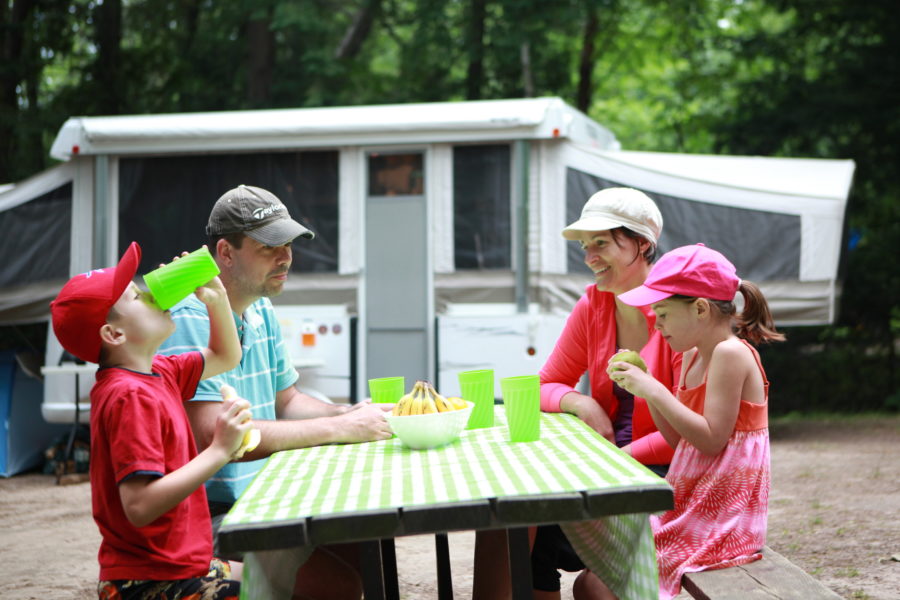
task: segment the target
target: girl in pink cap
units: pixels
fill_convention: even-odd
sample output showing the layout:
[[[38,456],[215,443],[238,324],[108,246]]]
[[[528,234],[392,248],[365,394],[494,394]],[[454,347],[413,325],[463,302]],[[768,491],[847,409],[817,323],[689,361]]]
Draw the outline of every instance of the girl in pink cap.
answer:
[[[674,490],[674,509],[651,519],[657,551],[660,598],[667,599],[679,593],[683,573],[740,565],[757,560],[765,543],[770,476],[767,407],[768,382],[758,354],[750,343],[782,341],[785,337],[775,330],[768,304],[756,284],[738,279],[735,268],[721,253],[700,244],[680,247],[662,256],[642,285],[617,297],[631,306],[651,306],[656,316],[655,327],[674,351],[683,353],[683,368],[676,394],[639,368],[625,362],[611,362],[607,371],[619,386],[646,399],[656,425],[676,451],[666,478]],[[733,301],[740,290],[745,306],[739,315]],[[597,579],[595,598],[610,597]]]
[[[562,230],[562,237],[581,245],[586,266],[593,272],[593,279],[571,312],[551,354],[541,369],[541,409],[546,412],[566,412],[574,415],[660,476],[664,475],[674,451],[658,431],[644,399],[614,384],[606,372],[607,362],[620,348],[629,348],[639,352],[654,377],[672,390],[677,385],[682,359],[681,354],[672,350],[654,328],[654,317],[650,308],[629,306],[616,300],[616,296],[644,282],[654,261],[664,219],[653,200],[643,192],[632,188],[610,187],[593,194],[584,205],[579,219]],[[560,599],[560,569],[571,572],[583,571],[584,565],[559,525],[545,525],[532,530],[532,582],[535,599]],[[508,574],[506,534],[501,530],[477,532],[476,538],[473,600],[496,600],[511,597]],[[580,391],[578,383],[587,373],[591,389]],[[581,581],[576,580],[573,589],[577,592]]]

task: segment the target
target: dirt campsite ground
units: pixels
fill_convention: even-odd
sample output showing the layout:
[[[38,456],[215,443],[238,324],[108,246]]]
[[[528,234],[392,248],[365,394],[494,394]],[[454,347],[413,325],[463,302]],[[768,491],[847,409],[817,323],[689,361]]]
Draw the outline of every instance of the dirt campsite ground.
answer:
[[[769,524],[769,544],[846,599],[900,600],[900,416],[777,421],[771,428],[773,480]],[[85,599],[96,597],[94,583],[97,574],[96,553],[100,539],[90,513],[90,489],[87,483],[57,486],[52,476],[28,474],[0,480],[0,573],[0,599]],[[436,598],[432,537],[420,536],[398,539],[397,548],[401,577],[401,597],[411,600]],[[456,598],[468,598],[471,590],[473,533],[451,533],[450,544]],[[566,589],[562,598],[572,597]]]

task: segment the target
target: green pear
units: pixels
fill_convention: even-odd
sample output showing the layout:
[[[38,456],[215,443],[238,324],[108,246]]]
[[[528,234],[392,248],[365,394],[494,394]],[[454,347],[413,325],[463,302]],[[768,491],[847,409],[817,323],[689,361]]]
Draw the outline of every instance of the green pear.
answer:
[[[630,350],[621,350],[612,357],[609,362],[611,363],[619,361],[632,364],[647,372],[647,367],[644,361],[636,351]],[[620,368],[615,370],[621,370]]]

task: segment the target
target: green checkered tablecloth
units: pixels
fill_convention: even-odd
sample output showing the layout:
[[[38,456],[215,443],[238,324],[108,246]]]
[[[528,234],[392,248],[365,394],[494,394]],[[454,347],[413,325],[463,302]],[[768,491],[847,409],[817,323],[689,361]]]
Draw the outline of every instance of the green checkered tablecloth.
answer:
[[[458,441],[441,448],[417,452],[403,447],[398,438],[364,444],[323,446],[274,454],[223,521],[222,532],[258,531],[287,522],[338,518],[342,515],[381,514],[407,509],[489,499],[514,499],[586,492],[590,494],[628,490],[658,489],[666,483],[604,440],[571,415],[542,413],[540,441],[510,444],[502,422],[503,412],[498,406],[499,427],[465,431]],[[582,559],[598,573],[623,600],[657,597],[657,584],[655,555],[647,514],[607,516],[596,521],[597,541],[577,547]],[[293,557],[269,549],[249,558],[248,564],[259,563],[244,572],[247,597],[259,598],[277,595],[248,589],[262,582],[278,560],[303,561],[307,555],[294,551]]]

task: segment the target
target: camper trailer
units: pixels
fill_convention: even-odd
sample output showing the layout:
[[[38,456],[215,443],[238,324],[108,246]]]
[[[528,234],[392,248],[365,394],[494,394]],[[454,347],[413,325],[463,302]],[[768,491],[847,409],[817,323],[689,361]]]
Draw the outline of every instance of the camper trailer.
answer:
[[[853,161],[671,154],[622,150],[615,134],[558,98],[531,99],[132,116],[70,118],[61,128],[50,153],[63,163],[0,194],[0,237],[9,249],[0,276],[0,320],[48,319],[48,303],[69,275],[114,263],[130,241],[137,240],[145,251],[140,273],[204,243],[203,228],[212,203],[226,190],[243,183],[271,189],[317,237],[295,243],[293,273],[283,295],[273,299],[303,387],[331,398],[354,401],[368,396],[367,378],[400,375],[433,380],[445,394],[457,393],[456,371],[493,367],[499,376],[536,373],[553,346],[569,311],[592,279],[577,245],[560,236],[593,191],[623,185],[644,190],[658,203],[665,221],[661,250],[699,241],[721,250],[733,260],[742,276],[760,283],[781,326],[832,322],[839,290],[837,272],[846,202],[854,169]],[[44,416],[51,421],[71,420],[74,382],[61,376],[45,380]],[[45,364],[57,365],[62,351],[50,331]],[[82,381],[78,393],[86,396],[91,381]]]

